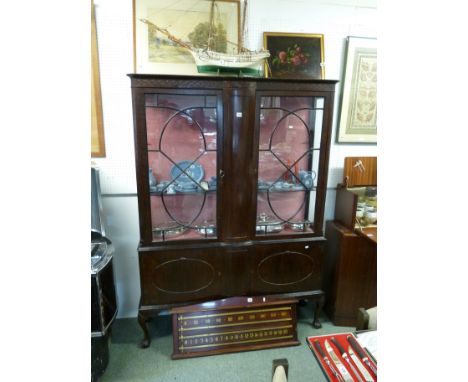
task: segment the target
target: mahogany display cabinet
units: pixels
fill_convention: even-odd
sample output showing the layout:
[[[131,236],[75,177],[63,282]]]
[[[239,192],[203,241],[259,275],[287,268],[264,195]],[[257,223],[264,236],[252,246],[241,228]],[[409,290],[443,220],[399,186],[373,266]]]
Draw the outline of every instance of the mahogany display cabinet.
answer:
[[[133,100],[136,166],[140,234],[139,259],[141,294],[138,319],[144,333],[143,347],[149,346],[150,340],[146,323],[149,318],[168,308],[237,296],[276,295],[280,298],[313,299],[316,303],[313,326],[320,327],[318,316],[323,305],[322,275],[326,240],[323,233],[324,213],[331,130],[336,80],[289,80],[258,78],[179,76],[130,74]]]
[[[327,299],[325,306],[326,313],[335,325],[350,326],[356,326],[359,308],[369,309],[377,305],[377,157],[346,157],[344,165],[344,181],[337,188],[334,220],[327,222],[325,233],[327,240],[327,254],[325,264],[325,288]]]

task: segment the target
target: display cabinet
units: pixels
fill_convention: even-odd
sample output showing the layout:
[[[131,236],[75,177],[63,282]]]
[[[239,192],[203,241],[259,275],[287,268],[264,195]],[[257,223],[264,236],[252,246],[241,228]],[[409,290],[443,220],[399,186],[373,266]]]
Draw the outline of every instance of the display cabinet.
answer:
[[[322,275],[325,239],[323,233],[323,220],[334,95],[336,80],[288,80],[256,78],[169,76],[131,74],[134,118],[136,167],[140,232],[139,258],[141,293],[139,321],[145,335],[142,346],[150,344],[146,321],[161,310],[180,305],[238,296],[278,295],[278,297],[312,299],[317,303],[313,325],[320,327],[318,315],[323,304]]]
[[[327,222],[326,228],[327,248],[327,253],[325,265],[325,289],[327,296],[325,308],[327,314],[335,325],[356,326],[359,308],[367,309],[377,305],[377,157],[346,157],[344,164],[344,180],[337,188],[334,220]]]

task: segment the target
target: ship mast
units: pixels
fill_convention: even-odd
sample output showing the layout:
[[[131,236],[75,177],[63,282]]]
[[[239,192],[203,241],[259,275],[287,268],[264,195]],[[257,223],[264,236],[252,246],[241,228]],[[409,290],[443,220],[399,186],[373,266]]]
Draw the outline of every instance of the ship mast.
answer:
[[[215,0],[212,0],[210,12],[210,19],[209,34],[207,43],[208,47],[208,50],[211,50],[212,45],[213,35],[212,37],[214,26],[215,28],[214,21],[214,14]]]
[[[140,19],[140,21],[154,28],[163,34],[168,37],[168,39],[187,49],[192,50],[192,46],[184,42],[180,39],[177,38],[171,34],[165,29],[161,28],[149,21],[145,19]]]
[[[245,28],[246,16],[247,4],[247,0],[244,1],[243,9],[242,24],[241,29],[241,33],[239,50],[240,52],[244,52],[246,50],[244,46],[245,42]]]

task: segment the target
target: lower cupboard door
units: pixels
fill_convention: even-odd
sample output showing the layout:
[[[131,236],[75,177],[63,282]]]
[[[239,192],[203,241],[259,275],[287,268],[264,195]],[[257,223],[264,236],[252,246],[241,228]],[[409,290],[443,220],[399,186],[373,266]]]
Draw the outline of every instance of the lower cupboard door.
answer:
[[[217,249],[203,249],[188,249],[165,251],[150,251],[140,252],[141,305],[156,305],[189,302],[194,302],[202,300],[212,300],[224,297],[225,269],[225,260],[223,254]]]
[[[281,244],[260,244],[255,246],[255,254],[252,258],[251,272],[252,276],[251,286],[252,294],[286,293],[291,292],[311,291],[315,290],[322,289],[322,273],[324,253],[324,241],[313,242],[291,243]]]

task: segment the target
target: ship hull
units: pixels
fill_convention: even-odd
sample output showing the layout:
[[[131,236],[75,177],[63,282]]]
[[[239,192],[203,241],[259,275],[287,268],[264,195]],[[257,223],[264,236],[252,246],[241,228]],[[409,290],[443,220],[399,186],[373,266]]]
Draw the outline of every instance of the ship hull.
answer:
[[[241,67],[243,68],[235,67],[227,67],[215,65],[197,65],[197,69],[198,73],[209,73],[238,74],[242,74],[254,76],[262,76],[262,69],[260,65],[256,68],[250,67]]]
[[[197,51],[189,50],[194,59],[199,73],[229,73],[238,74],[240,73],[250,75],[261,75],[262,66],[263,60],[269,56],[269,52],[264,52],[253,54],[243,54],[233,55],[199,50]]]

